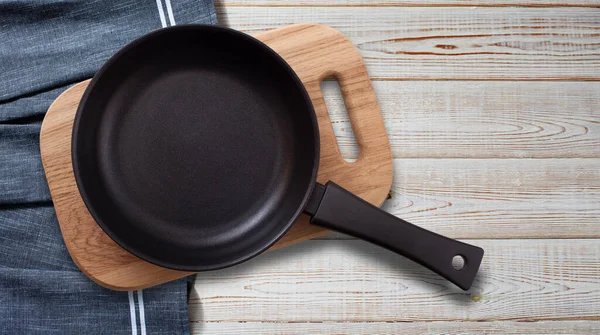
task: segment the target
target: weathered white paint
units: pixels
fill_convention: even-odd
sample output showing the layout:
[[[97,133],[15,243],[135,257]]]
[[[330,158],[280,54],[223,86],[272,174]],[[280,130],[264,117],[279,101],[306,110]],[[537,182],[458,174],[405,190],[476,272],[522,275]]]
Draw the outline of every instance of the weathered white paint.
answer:
[[[525,321],[548,320],[600,320],[600,240],[535,240],[468,240],[473,244],[483,247],[486,252],[479,274],[470,292],[464,292],[440,277],[402,257],[362,241],[309,241],[262,255],[244,264],[224,270],[198,274],[190,302],[192,321],[219,322],[391,322],[514,320]]]
[[[512,238],[600,238],[600,159],[594,159],[448,159],[394,159],[394,181],[390,197],[382,206],[384,210],[420,226],[453,238],[480,238],[487,239]],[[318,239],[353,239],[347,235],[331,233]]]
[[[587,157],[600,158],[600,82],[557,82],[471,81],[375,81],[373,84],[385,122],[394,158],[582,158]],[[334,94],[334,82],[323,83],[323,89],[334,128],[342,155],[347,158],[356,158],[358,153],[352,136],[351,127],[340,95]]]
[[[295,7],[300,6],[323,7],[334,7],[349,6],[372,7],[407,6],[424,6],[428,7],[439,6],[488,6],[492,7],[513,6],[539,7],[550,6],[583,6],[596,7],[600,6],[599,0],[494,0],[437,0],[433,1],[419,0],[380,0],[376,1],[370,0],[215,0],[216,6],[224,6],[228,7],[239,6],[284,6]]]
[[[449,236],[466,238],[579,237],[600,237],[600,159],[394,159],[394,180],[390,199],[383,205],[383,209],[407,220]]]
[[[526,335],[591,335],[600,333],[600,321],[555,321],[521,322],[502,321],[500,322],[400,322],[396,323],[382,322],[343,322],[309,323],[277,323],[255,322],[241,323],[223,322],[207,323],[193,322],[191,325],[193,333],[200,334],[227,334],[234,335],[243,334],[247,335],[278,334],[341,334],[360,335],[383,334],[418,334],[441,335],[479,335],[483,334]]]
[[[314,22],[326,24],[338,29],[349,37],[356,45],[365,59],[370,74],[373,78],[392,79],[501,79],[505,80],[528,79],[577,79],[600,80],[600,8],[549,8],[425,7],[218,7],[219,17],[224,24],[243,31],[254,33],[293,23]]]

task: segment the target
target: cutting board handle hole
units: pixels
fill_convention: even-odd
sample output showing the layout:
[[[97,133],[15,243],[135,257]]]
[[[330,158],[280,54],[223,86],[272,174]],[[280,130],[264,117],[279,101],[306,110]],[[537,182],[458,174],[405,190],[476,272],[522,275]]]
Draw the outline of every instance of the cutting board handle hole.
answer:
[[[351,163],[356,161],[360,154],[358,145],[355,136],[341,89],[337,80],[333,77],[329,77],[321,82],[321,88],[333,130],[342,158],[347,162]]]

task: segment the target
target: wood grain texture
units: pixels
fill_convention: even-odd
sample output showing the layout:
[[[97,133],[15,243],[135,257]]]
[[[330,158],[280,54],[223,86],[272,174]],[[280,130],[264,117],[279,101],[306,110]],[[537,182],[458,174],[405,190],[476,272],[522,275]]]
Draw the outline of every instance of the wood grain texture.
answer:
[[[600,7],[600,1],[596,0],[495,0],[437,0],[433,1],[419,0],[380,0],[376,1],[370,0],[215,0],[215,5],[220,7],[251,6],[296,7],[300,6],[321,7],[347,7],[351,6],[368,7],[414,6],[436,7],[457,6],[474,6],[497,7],[515,6],[532,7],[552,7],[556,6],[565,7]]]
[[[350,41],[334,29],[319,25],[304,24],[292,26],[261,34],[257,37],[277,51],[294,69],[303,82],[313,102],[319,125],[321,140],[321,154],[318,181],[323,182],[332,180],[374,204],[381,205],[390,189],[392,174],[392,157],[380,110],[362,59]],[[141,260],[118,246],[97,226],[79,195],[72,170],[71,153],[71,130],[76,109],[88,81],[76,85],[64,93],[52,104],[43,122],[40,139],[40,147],[45,171],[65,242],[70,254],[80,269],[99,284],[115,290],[128,290],[144,288],[185,276],[190,273],[165,269]],[[319,85],[323,79],[333,75],[340,83],[361,154],[355,163],[349,164],[341,158]],[[278,248],[302,241],[326,233],[324,229],[310,226],[306,215],[301,217],[292,228],[272,249]]]
[[[247,263],[221,271],[198,274],[190,302],[191,322],[276,322],[280,323],[321,322],[380,322],[479,321],[600,320],[600,240],[547,240],[470,240],[469,243],[483,247],[486,252],[479,274],[470,292],[464,292],[433,273],[395,254],[362,241],[310,241],[263,255]]]
[[[381,208],[422,227],[453,238],[497,239],[502,238],[600,238],[600,160],[595,159],[404,159],[394,159],[394,181],[389,198]],[[318,238],[323,240],[340,239],[355,239],[349,236],[333,232]]]
[[[481,82],[423,81],[375,81],[373,85],[382,111],[394,158],[600,158],[600,82],[525,82],[485,81]],[[358,154],[342,98],[332,93],[333,82],[324,82],[325,99],[328,103],[332,123],[343,158],[356,158]]]
[[[600,8],[513,8],[451,7],[447,8],[385,7],[218,7],[219,20],[224,24],[243,31],[254,33],[296,22],[316,22],[325,24],[340,30],[357,46],[366,62],[371,77],[375,79],[396,80],[416,79],[467,80],[600,80]]]
[[[262,334],[330,334],[365,335],[378,334],[419,334],[442,335],[479,335],[483,334],[522,335],[588,335],[600,333],[600,321],[556,321],[522,322],[502,321],[498,322],[361,322],[298,323],[235,322],[219,322],[209,323],[191,322],[192,334],[215,334],[234,335],[243,334],[247,335]]]
[[[394,182],[390,197],[382,207],[387,211],[425,228],[433,230],[441,234],[459,238],[551,238],[600,237],[600,159],[542,159],[538,160],[508,159],[481,160],[477,159],[455,160],[451,159],[394,159]]]

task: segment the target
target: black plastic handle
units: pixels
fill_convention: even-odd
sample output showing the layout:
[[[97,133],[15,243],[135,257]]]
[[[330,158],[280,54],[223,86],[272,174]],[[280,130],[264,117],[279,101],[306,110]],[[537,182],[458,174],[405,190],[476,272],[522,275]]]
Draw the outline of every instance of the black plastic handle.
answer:
[[[483,257],[484,249],[442,236],[409,223],[390,214],[374,206],[332,182],[328,182],[325,186],[317,184],[312,196],[304,211],[312,215],[311,224],[344,233],[373,243],[402,255],[432,270],[464,290],[468,290],[473,283]],[[452,265],[452,261],[455,256],[461,256],[464,260],[464,265],[462,269],[458,270]]]

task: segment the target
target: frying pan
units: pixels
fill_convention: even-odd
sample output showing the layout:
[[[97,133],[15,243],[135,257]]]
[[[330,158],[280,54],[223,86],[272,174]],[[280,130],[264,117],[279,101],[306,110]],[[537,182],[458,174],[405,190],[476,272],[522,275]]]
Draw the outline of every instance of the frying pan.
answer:
[[[483,257],[483,249],[430,232],[382,211],[330,181],[323,185],[316,182],[319,160],[319,136],[316,116],[310,99],[302,83],[287,63],[277,53],[261,42],[236,30],[204,25],[189,25],[168,28],[151,33],[127,45],[109,60],[94,77],[83,96],[75,117],[72,141],[72,158],[74,175],[83,200],[97,223],[115,242],[138,257],[163,267],[187,271],[206,271],[232,266],[258,255],[279,240],[302,213],[310,215],[312,224],[364,239],[407,257],[434,271],[465,290],[470,288]],[[464,259],[465,265],[460,271],[453,268],[452,259],[458,255]]]

